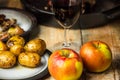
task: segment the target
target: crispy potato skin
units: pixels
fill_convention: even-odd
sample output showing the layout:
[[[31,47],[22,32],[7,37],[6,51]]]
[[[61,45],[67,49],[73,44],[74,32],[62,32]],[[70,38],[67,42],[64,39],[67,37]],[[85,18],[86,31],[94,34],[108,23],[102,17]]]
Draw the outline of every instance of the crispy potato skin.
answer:
[[[40,65],[41,59],[40,55],[37,53],[28,52],[24,52],[22,53],[18,56],[18,60],[21,65],[28,67],[32,67],[32,68],[36,67]]]
[[[0,43],[0,50],[4,51],[8,49],[7,45],[3,42],[1,40]]]
[[[30,40],[29,43],[28,41],[24,47],[25,50],[29,52],[33,52],[38,53],[41,55],[43,55],[43,54],[46,49],[46,44],[44,40],[40,39],[32,39],[34,40]]]
[[[14,45],[10,47],[10,51],[15,55],[17,56],[24,51],[24,47],[21,45],[15,44],[17,45]]]
[[[41,56],[45,54],[44,53],[46,49],[46,44],[44,40],[38,38],[30,40],[27,43],[24,38],[18,35],[15,35],[13,36],[6,41],[6,43],[5,43],[2,41],[0,41],[0,68],[12,68],[18,61],[20,65],[25,66],[30,68],[34,68],[40,66],[41,62]]]
[[[25,42],[24,38],[18,35],[14,35],[16,36],[12,36],[12,37],[8,39],[7,43],[6,43],[9,48],[14,45],[20,45],[24,46]]]
[[[9,51],[1,51],[0,54],[0,68],[9,68],[13,67],[16,63],[16,56],[12,53]]]
[[[24,31],[20,26],[16,25],[15,27],[11,27],[8,29],[8,33],[12,36],[17,35],[21,35],[25,32]]]

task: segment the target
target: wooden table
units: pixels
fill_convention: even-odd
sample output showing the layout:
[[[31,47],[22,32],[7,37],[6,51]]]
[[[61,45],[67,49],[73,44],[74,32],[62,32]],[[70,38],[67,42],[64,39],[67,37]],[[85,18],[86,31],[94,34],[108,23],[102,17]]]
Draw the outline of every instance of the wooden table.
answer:
[[[119,36],[120,32],[120,20],[117,20],[111,23],[109,23],[103,26],[100,26],[96,28],[81,30],[83,29],[70,29],[68,37],[73,41],[77,41],[79,45],[81,45],[85,43],[86,42],[94,40],[99,40],[104,42],[108,44],[110,47],[112,51],[113,61],[111,67],[106,71],[102,73],[94,73],[84,72],[82,78],[81,76],[80,80],[120,80],[120,34]],[[41,32],[38,36],[43,39],[47,42],[47,45],[48,49],[52,49],[50,48],[56,43],[63,40],[63,30],[58,28],[51,27],[42,25],[39,25],[40,30]],[[49,75],[48,74],[46,79],[46,75],[43,79],[37,79],[40,80],[55,80]]]
[[[96,40],[100,40],[108,44],[110,47],[112,51],[113,60],[112,63],[111,67],[106,71],[102,73],[96,73],[84,72],[82,76],[79,80],[120,80],[120,20],[116,20],[112,22],[104,25],[105,26],[100,26],[95,28],[87,29],[80,29],[80,26],[76,25],[75,24],[76,30],[73,26],[69,31],[68,36],[69,40],[78,42],[78,44],[82,46],[84,43],[89,41]],[[38,37],[45,40],[47,44],[47,49],[52,50],[53,45],[57,43],[58,42],[64,41],[63,40],[63,29],[59,27],[57,29],[57,26],[49,26],[41,24],[37,24],[39,25],[36,27],[35,27],[30,36],[30,38],[33,38]],[[12,7],[23,8],[19,0],[8,0],[7,6]],[[48,72],[48,75],[47,75],[42,78],[37,80],[54,80],[49,74]]]

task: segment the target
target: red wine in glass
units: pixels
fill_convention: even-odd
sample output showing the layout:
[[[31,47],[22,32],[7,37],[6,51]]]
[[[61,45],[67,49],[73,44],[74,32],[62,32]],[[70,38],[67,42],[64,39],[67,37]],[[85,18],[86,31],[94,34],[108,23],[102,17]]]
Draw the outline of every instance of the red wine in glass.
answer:
[[[72,44],[74,43],[68,42],[67,38],[66,34],[67,36],[67,32],[66,31],[74,25],[78,19],[81,13],[82,7],[82,0],[52,0],[52,4],[53,10],[54,15],[57,21],[64,29],[64,37],[65,39],[63,43],[62,43],[58,45],[63,47],[67,48],[65,47],[72,48],[72,46],[77,46]]]

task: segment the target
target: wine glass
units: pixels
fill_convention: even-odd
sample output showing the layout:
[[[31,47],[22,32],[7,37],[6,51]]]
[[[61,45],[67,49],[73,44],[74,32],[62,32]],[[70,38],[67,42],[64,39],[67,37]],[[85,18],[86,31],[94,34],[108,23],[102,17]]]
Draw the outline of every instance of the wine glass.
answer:
[[[67,40],[67,30],[73,26],[77,21],[81,13],[82,7],[82,0],[52,0],[52,7],[54,15],[56,20],[64,29],[64,42],[56,44],[54,47],[56,49],[65,48],[69,48],[76,49],[76,48],[78,45],[76,43],[70,42]]]

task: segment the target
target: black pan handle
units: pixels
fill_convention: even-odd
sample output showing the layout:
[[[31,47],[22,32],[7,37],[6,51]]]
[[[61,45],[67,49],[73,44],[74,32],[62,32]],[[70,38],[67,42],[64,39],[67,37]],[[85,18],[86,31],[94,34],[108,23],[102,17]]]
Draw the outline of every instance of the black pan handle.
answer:
[[[111,20],[120,18],[120,5],[117,6],[109,10],[102,12],[102,13],[106,15],[107,18]]]

